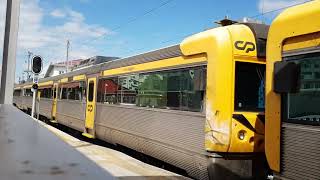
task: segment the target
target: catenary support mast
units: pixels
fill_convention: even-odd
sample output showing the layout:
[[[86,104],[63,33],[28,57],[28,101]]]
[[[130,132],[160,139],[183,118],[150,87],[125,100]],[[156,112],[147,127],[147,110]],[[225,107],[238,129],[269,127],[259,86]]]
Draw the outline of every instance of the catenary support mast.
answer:
[[[17,47],[17,43],[19,20],[20,0],[7,0],[6,19],[5,25],[4,42],[3,51],[2,72],[1,77],[0,100],[0,104],[12,104],[13,95],[13,91],[15,79],[16,52]]]

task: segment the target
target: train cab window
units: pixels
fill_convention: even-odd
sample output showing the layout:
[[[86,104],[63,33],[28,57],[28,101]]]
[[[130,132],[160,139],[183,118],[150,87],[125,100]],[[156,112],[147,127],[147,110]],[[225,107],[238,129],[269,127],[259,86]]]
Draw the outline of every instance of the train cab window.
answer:
[[[300,85],[298,91],[293,93],[286,93],[287,101],[283,104],[285,104],[287,111],[287,117],[283,120],[290,123],[294,123],[310,125],[315,125],[319,126],[320,124],[319,119],[320,121],[320,110],[319,106],[320,100],[320,78],[319,74],[320,60],[320,53],[310,53],[306,54],[287,57],[283,60],[290,61],[294,62],[300,65],[299,77],[298,81]]]
[[[89,83],[88,97],[88,101],[91,102],[93,101],[94,97],[94,83],[95,82],[91,81]]]
[[[242,62],[236,62],[235,75],[235,96],[234,107],[235,111],[264,111],[264,94],[265,72],[265,65],[261,64]]]

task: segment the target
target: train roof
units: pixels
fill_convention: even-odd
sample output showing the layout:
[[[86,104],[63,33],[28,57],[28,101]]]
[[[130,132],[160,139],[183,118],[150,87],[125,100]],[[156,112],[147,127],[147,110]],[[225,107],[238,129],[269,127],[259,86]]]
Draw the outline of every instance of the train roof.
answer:
[[[39,80],[39,82],[56,81],[66,78],[73,77],[79,75],[84,75],[100,73],[101,71],[111,69],[122,67],[155,61],[165,59],[183,56],[181,49],[179,44],[176,44],[163,48],[136,55],[119,59],[117,59],[106,62],[100,64],[94,65],[70,72],[52,77],[43,78]],[[269,26],[261,24],[249,23],[240,23],[247,25],[251,29],[255,36],[258,42],[260,42],[259,39],[266,39]],[[20,84],[14,87],[19,87],[28,85],[33,83],[28,81],[28,83]]]
[[[180,45],[178,44],[177,44],[160,49],[151,51],[146,53],[139,54],[134,56],[122,58],[91,66],[81,69],[73,71],[63,74],[51,77],[43,78],[39,80],[39,82],[54,81],[56,81],[65,78],[86,74],[92,74],[99,73],[104,70],[116,68],[133,65],[138,64],[155,61],[163,59],[171,58],[175,57],[182,56],[182,53],[180,49]],[[32,84],[32,82],[27,82],[27,83],[16,85],[16,87],[23,86],[25,86],[29,84]]]

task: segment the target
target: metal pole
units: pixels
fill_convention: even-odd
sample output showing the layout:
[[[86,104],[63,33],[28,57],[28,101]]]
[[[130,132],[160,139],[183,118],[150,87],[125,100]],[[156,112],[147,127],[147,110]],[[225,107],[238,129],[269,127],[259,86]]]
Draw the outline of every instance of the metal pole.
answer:
[[[30,70],[30,57],[31,59],[32,52],[28,51],[28,61],[27,74],[27,83],[30,78],[30,74],[29,76]]]
[[[3,54],[2,69],[1,81],[0,96],[0,104],[12,104],[13,97],[13,93],[15,78],[16,55],[17,43],[19,23],[20,0],[7,0],[6,18],[4,38]]]
[[[68,39],[67,41],[67,46],[66,59],[66,64],[67,62],[66,68],[66,72],[70,71],[69,70],[69,47],[70,43]]]
[[[34,89],[33,93],[32,108],[31,116],[34,117],[35,117],[35,112],[36,105],[35,101],[36,103],[36,98],[37,90]]]
[[[36,101],[36,108],[37,106],[36,114],[36,116],[37,114],[36,119],[39,119],[39,110],[40,106],[39,108],[40,102],[38,95],[36,90],[36,96],[37,94]]]
[[[38,89],[33,89],[32,87],[33,91],[33,95],[32,106],[31,116],[34,117],[35,117],[36,105],[37,90]],[[33,82],[34,84],[38,84],[38,75],[33,74]]]

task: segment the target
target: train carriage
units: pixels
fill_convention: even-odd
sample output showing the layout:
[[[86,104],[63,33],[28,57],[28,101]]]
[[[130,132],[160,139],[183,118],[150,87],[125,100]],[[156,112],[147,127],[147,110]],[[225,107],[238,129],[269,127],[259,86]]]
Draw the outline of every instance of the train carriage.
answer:
[[[51,92],[51,112],[42,112],[51,115],[52,121],[62,124],[83,132],[84,136],[122,145],[164,161],[185,170],[190,176],[200,179],[214,178],[219,179],[263,177],[264,137],[264,87],[265,65],[265,49],[268,26],[260,24],[239,23],[212,29],[190,36],[177,45],[97,65],[50,78],[41,79],[40,83],[50,83]],[[39,102],[42,107],[42,101],[41,94],[46,94],[44,87],[40,92]],[[24,92],[28,90],[28,86],[18,85]],[[27,96],[18,96],[14,99],[31,99]],[[18,107],[21,101],[15,101]]]
[[[267,160],[270,167],[273,171],[276,178],[291,179],[320,179],[320,161],[319,157],[320,141],[320,110],[319,106],[320,100],[319,94],[320,86],[320,20],[316,20],[320,18],[320,1],[313,1],[304,4],[289,8],[284,11],[272,22],[268,36],[267,55],[266,103],[266,130],[265,134],[266,144],[265,148]]]

